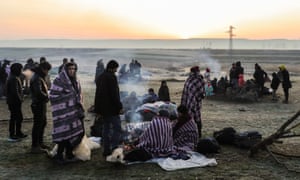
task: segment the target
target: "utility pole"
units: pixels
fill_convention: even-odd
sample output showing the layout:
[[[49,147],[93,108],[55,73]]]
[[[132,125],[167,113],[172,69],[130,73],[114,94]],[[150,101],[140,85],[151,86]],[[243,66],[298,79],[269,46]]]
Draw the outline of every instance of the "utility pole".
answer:
[[[235,34],[233,34],[233,29],[234,29],[236,28],[230,25],[229,27],[229,31],[226,32],[229,33],[229,53],[231,61],[232,59],[232,54],[233,44],[232,39],[234,35],[235,37]]]

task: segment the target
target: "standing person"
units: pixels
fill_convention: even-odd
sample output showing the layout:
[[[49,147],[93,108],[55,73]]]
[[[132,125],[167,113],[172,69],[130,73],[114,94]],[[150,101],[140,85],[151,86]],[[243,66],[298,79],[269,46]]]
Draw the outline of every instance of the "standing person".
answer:
[[[48,89],[45,78],[48,74],[49,70],[51,69],[51,65],[46,61],[41,63],[35,68],[34,72],[35,72],[30,82],[30,87],[32,102],[31,107],[33,115],[32,141],[32,145],[31,150],[32,153],[43,153],[45,148],[46,149],[49,147],[44,144],[43,140],[44,130],[46,126],[47,122],[46,111],[47,113],[47,102],[49,101],[48,94]]]
[[[50,75],[48,72],[45,78],[46,84],[47,84],[47,88],[50,89],[51,87],[51,82]],[[40,64],[46,62],[50,63],[46,60],[46,58],[45,57],[41,57],[40,60]]]
[[[14,63],[10,68],[11,68],[10,74],[8,78],[6,86],[7,93],[7,102],[10,113],[9,130],[9,140],[11,141],[15,141],[19,139],[20,138],[24,138],[28,136],[24,134],[23,134],[21,130],[22,122],[23,121],[22,106],[23,98],[22,85],[20,77],[23,68],[22,64],[18,63]]]
[[[206,68],[204,75],[204,80],[205,78],[206,83],[210,82],[210,68]]]
[[[65,64],[64,68],[60,74],[55,79],[51,88],[50,93],[50,100],[52,108],[53,122],[53,127],[52,136],[53,142],[58,144],[58,148],[55,160],[59,163],[65,162],[63,155],[64,151],[65,153],[67,161],[74,160],[73,150],[81,141],[84,134],[84,124],[83,126],[84,110],[82,104],[82,100],[81,87],[79,82],[76,77],[76,67],[74,63],[69,62]]]
[[[280,80],[276,72],[273,72],[272,75],[271,87],[272,89],[272,100],[277,100],[276,92],[279,86],[280,82]]]
[[[238,77],[236,67],[236,63],[232,63],[232,66],[229,72],[229,78],[230,84],[233,89],[236,89],[238,86]]]
[[[78,70],[78,66],[73,57],[72,59],[71,57],[70,62],[74,64],[75,64],[76,70]]]
[[[162,82],[161,80],[161,85],[159,89],[158,96],[158,100],[163,101],[168,101],[168,102],[170,101],[169,88],[168,89],[167,83],[164,79]]]
[[[256,63],[255,66],[255,71],[253,75],[253,76],[255,79],[257,86],[258,84],[259,90],[259,94],[260,98],[262,96],[264,92],[264,86],[266,77],[267,79],[267,74],[261,67],[261,66]]]
[[[195,66],[190,69],[190,71],[191,71],[189,76],[185,82],[182,94],[181,100],[181,104],[188,108],[190,114],[196,123],[198,128],[199,138],[201,138],[202,121],[201,117],[202,99],[203,99],[205,95],[205,91],[204,86],[205,88],[205,83],[202,76],[200,74],[199,66]]]
[[[96,82],[95,105],[95,113],[99,116],[103,116],[103,148],[104,148],[103,152],[103,156],[105,157],[111,154],[113,149],[117,148],[120,142],[121,130],[121,123],[119,114],[123,113],[122,107],[123,108],[122,104],[120,100],[119,87],[116,75],[115,74],[119,66],[119,64],[114,60],[110,60],[107,65],[105,71],[97,78]],[[112,131],[111,129],[112,126]]]
[[[34,62],[32,58],[29,58],[24,66],[24,74],[32,74],[32,72],[34,68],[35,67]],[[30,77],[29,77],[25,75],[24,82],[25,80],[24,87],[24,94],[27,94],[28,95],[30,90],[29,87],[30,81]]]
[[[96,71],[95,76],[94,82],[96,82],[97,77],[98,77],[103,73],[105,69],[104,64],[102,59],[100,59],[97,63]]]
[[[193,151],[196,149],[198,141],[198,130],[197,126],[191,116],[189,115],[188,110],[185,106],[181,105],[177,107],[178,116],[177,120],[173,124],[173,135],[174,145],[178,147],[187,151]]]
[[[288,103],[289,95],[289,89],[293,87],[292,86],[290,79],[290,76],[288,71],[285,66],[286,65],[282,65],[280,66],[279,67],[279,72],[280,76],[278,77],[281,77],[283,92],[284,90],[285,100],[284,99],[283,103]]]
[[[63,58],[63,63],[59,66],[58,71],[58,75],[63,69],[65,64],[68,63],[68,59],[67,58]]]
[[[6,86],[5,85],[7,80],[8,74],[6,70],[7,66],[9,66],[9,61],[5,60],[1,63],[0,72],[0,98],[2,98],[6,97],[6,89],[5,91]]]

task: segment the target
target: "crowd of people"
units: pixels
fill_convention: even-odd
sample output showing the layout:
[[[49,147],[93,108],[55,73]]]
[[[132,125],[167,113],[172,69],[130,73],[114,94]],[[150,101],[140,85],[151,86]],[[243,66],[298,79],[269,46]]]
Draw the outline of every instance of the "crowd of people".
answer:
[[[39,63],[35,63],[32,59],[28,59],[27,63],[24,67],[19,63],[14,63],[10,65],[8,61],[4,61],[0,68],[0,95],[5,95],[10,113],[9,130],[9,141],[17,141],[28,136],[22,132],[22,123],[23,119],[22,106],[25,92],[31,96],[31,108],[33,115],[33,119],[31,153],[44,153],[49,147],[44,142],[44,133],[47,123],[47,104],[50,100],[53,124],[52,133],[52,141],[58,145],[57,155],[53,158],[60,164],[76,161],[73,150],[81,141],[86,132],[84,126],[85,111],[83,107],[81,85],[77,78],[78,65],[71,59],[64,58],[62,63],[53,82],[50,81],[49,72],[53,66],[42,56]],[[143,161],[157,157],[188,158],[186,152],[196,150],[197,142],[202,136],[202,119],[201,115],[202,101],[207,94],[206,88],[210,86],[219,91],[226,91],[226,88],[240,89],[245,86],[244,75],[244,69],[239,61],[232,64],[229,74],[229,81],[223,77],[218,81],[211,80],[209,67],[202,76],[198,65],[190,68],[190,72],[184,84],[180,103],[177,109],[178,115],[174,118],[170,118],[170,112],[164,109],[160,109],[151,120],[149,127],[141,134],[131,151],[124,156],[126,161]],[[170,92],[166,81],[162,80],[157,95],[153,88],[149,88],[147,94],[138,99],[135,92],[131,92],[127,98],[121,98],[118,78],[116,74],[120,64],[115,60],[110,60],[105,67],[102,58],[97,63],[95,78],[96,90],[94,100],[94,113],[103,119],[103,130],[102,137],[103,149],[102,156],[107,157],[120,145],[122,132],[120,115],[126,111],[136,109],[139,105],[158,101],[171,102]],[[277,99],[276,92],[281,82],[284,92],[285,98],[284,102],[288,104],[289,90],[292,86],[289,77],[289,73],[284,65],[280,65],[279,71],[272,74],[271,88],[273,89],[273,98]],[[264,85],[269,76],[256,62],[253,76],[260,97],[264,94]],[[129,72],[139,75],[141,66],[138,61],[132,59]],[[32,71],[33,76],[27,79],[22,72],[27,70]],[[128,108],[127,104],[136,106]],[[121,69],[127,68],[122,65]],[[132,101],[139,102],[136,104]]]
[[[289,76],[289,73],[284,65],[280,65],[278,71],[272,73],[272,78],[270,78],[265,70],[257,63],[254,64],[254,69],[253,78],[246,80],[244,78],[244,69],[239,60],[238,62],[232,63],[232,66],[229,71],[229,81],[226,76],[219,79],[215,78],[212,80],[210,80],[209,75],[209,67],[204,74],[205,84],[205,95],[207,96],[215,94],[221,94],[225,95],[229,88],[232,93],[230,94],[241,94],[246,93],[250,91],[253,91],[255,95],[259,98],[267,94],[272,94],[272,100],[277,101],[278,99],[276,92],[281,82],[284,93],[284,98],[283,102],[288,104],[289,96],[289,90],[292,86]],[[270,88],[266,87],[265,84],[266,82],[270,82]]]

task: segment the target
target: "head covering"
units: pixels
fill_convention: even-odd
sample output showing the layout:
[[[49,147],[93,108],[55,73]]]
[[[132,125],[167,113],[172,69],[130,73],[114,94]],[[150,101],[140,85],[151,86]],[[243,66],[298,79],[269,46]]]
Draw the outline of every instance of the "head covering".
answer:
[[[200,72],[199,66],[194,66],[189,70],[192,72]]]
[[[19,76],[21,73],[23,67],[22,64],[18,63],[13,63],[15,64],[12,64],[10,68],[12,70],[10,71],[11,73],[12,74],[16,76]]]
[[[279,68],[281,70],[285,70],[286,69],[285,65],[280,65]]]
[[[107,69],[112,69],[120,67],[119,66],[119,64],[114,60],[110,60],[107,65],[106,68]]]

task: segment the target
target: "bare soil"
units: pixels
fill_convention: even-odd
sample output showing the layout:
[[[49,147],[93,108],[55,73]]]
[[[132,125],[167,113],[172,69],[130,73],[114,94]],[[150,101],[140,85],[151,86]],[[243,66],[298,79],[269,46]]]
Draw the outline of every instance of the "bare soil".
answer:
[[[218,165],[214,167],[195,168],[170,172],[163,171],[157,164],[139,164],[127,166],[105,162],[101,154],[101,148],[93,151],[91,160],[86,162],[80,162],[64,165],[59,165],[55,163],[44,154],[29,154],[31,142],[32,116],[30,108],[31,99],[26,97],[23,107],[24,118],[23,129],[24,133],[29,135],[27,138],[19,142],[12,143],[7,141],[8,133],[8,124],[9,114],[5,100],[0,100],[0,179],[140,179],[230,179],[300,179],[300,173],[289,170],[284,166],[277,163],[271,155],[265,151],[261,151],[253,158],[248,158],[248,151],[231,146],[222,146],[220,153],[208,155],[210,157],[216,158]],[[262,133],[264,138],[275,132],[284,122],[300,109],[300,76],[292,76],[293,86],[290,92],[290,104],[282,104],[283,94],[281,87],[277,92],[281,99],[277,102],[273,102],[270,96],[263,97],[259,102],[253,103],[234,102],[209,99],[204,99],[202,112],[203,120],[203,132],[205,137],[212,136],[213,132],[229,126],[234,127],[237,131],[256,130]],[[83,83],[84,96],[86,109],[93,104],[95,87],[92,80]],[[171,97],[174,102],[179,103],[184,81],[169,81],[168,84],[171,93]],[[300,158],[289,158],[276,155],[278,158],[288,166],[288,168],[300,171]],[[52,120],[49,106],[48,111],[48,122],[45,134],[45,140],[47,144],[53,146],[51,139]],[[283,142],[285,147],[295,148],[299,148],[300,141],[296,138],[289,138]],[[87,134],[89,135],[90,129],[89,128],[93,122],[94,118],[92,114],[86,113],[85,126]],[[147,86],[152,87],[157,91],[161,81],[149,81]]]

